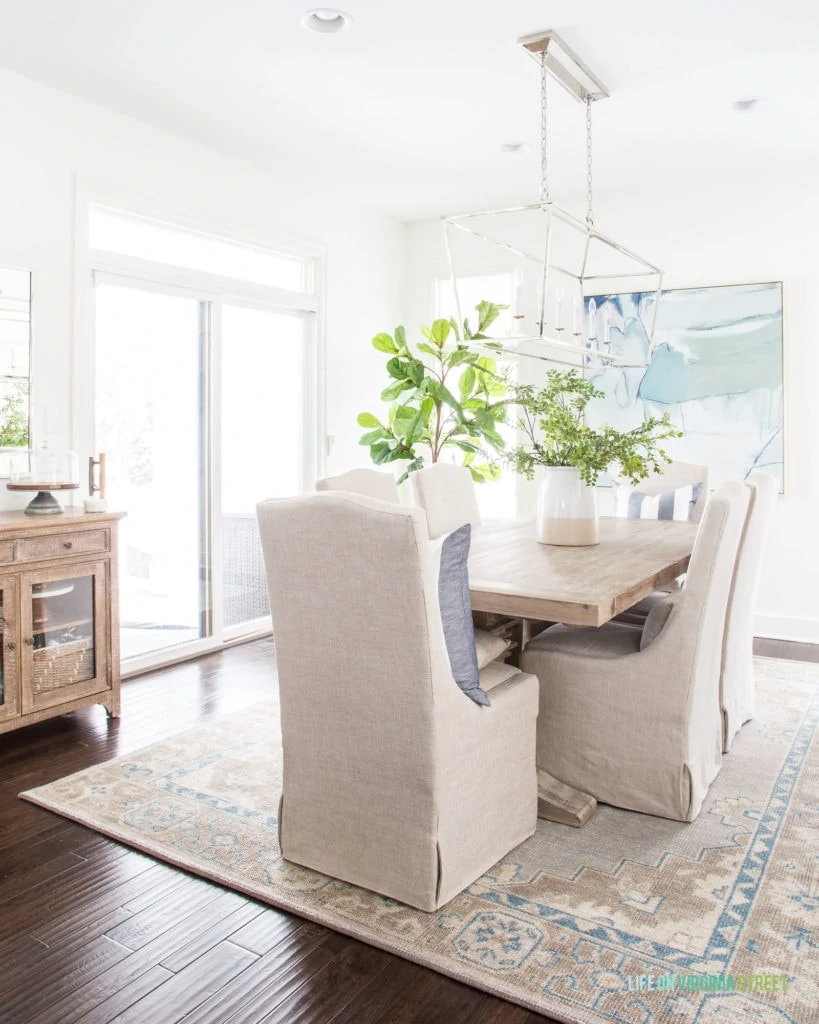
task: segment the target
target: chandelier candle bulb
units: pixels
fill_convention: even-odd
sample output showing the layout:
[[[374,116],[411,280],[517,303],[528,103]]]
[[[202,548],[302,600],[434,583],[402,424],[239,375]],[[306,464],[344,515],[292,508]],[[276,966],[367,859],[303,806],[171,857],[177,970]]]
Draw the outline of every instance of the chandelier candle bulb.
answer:
[[[597,336],[597,308],[595,299],[591,298],[589,302],[588,318],[589,322],[588,337],[589,341],[595,340]]]
[[[563,294],[561,291],[557,296],[555,308],[555,331],[563,331],[562,319]]]
[[[573,300],[573,335],[578,336],[579,337],[582,333],[580,307],[580,303],[576,295]]]

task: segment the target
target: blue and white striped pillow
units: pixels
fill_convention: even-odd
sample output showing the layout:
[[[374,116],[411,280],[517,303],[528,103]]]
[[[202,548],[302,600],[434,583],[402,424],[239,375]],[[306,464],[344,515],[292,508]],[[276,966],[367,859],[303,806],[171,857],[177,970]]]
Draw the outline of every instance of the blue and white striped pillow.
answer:
[[[647,494],[630,485],[619,484],[615,485],[615,513],[618,517],[686,521],[691,520],[694,508],[702,491],[702,482],[666,492],[655,494]]]

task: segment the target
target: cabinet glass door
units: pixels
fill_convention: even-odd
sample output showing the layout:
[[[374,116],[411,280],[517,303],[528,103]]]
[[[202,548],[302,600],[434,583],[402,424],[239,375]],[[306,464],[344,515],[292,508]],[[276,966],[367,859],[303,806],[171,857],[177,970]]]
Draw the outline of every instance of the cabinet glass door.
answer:
[[[0,721],[17,716],[19,712],[19,682],[17,652],[17,595],[16,582],[13,578],[0,581]]]
[[[29,574],[25,581],[29,589],[23,611],[24,666],[23,671],[23,711],[28,712],[98,692],[106,687],[106,666],[99,664],[98,652],[105,649],[100,632],[104,618],[104,605],[106,585],[106,563],[92,563],[81,566],[71,566]]]

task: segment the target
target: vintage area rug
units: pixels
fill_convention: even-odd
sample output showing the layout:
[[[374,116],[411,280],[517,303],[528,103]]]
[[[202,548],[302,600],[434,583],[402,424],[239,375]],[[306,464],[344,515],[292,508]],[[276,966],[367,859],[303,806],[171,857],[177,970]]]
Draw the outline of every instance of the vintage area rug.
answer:
[[[819,666],[758,659],[758,716],[741,731],[697,821],[683,824],[605,807],[581,830],[541,821],[536,834],[440,911],[430,915],[283,861],[277,845],[276,812],[280,781],[279,729],[275,705],[262,705],[24,794],[28,799],[165,861],[570,1024],[817,1024],[819,1011],[819,750],[813,741],[819,719]]]

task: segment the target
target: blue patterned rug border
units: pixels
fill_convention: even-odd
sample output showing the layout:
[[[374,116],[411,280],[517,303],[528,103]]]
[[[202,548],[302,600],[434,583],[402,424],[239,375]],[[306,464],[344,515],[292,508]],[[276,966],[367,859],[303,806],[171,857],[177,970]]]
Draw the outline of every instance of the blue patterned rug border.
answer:
[[[742,932],[764,876],[765,870],[819,723],[819,691],[818,689],[803,717],[773,788],[764,812],[760,817],[731,893],[702,956],[654,942],[596,921],[585,920],[558,909],[509,893],[475,884],[467,890],[470,896],[487,903],[547,920],[605,946],[615,953],[622,953],[626,948],[631,956],[643,956],[654,967],[672,964],[691,973],[721,973],[736,951]],[[726,928],[737,928],[732,943],[720,930]],[[731,903],[742,905],[731,909]],[[742,894],[737,893],[741,884],[743,888]]]
[[[817,690],[796,732],[793,742],[775,783],[765,810],[761,816],[725,907],[707,948],[708,955],[724,964],[728,963],[736,951],[750,911],[753,906],[792,797],[803,770],[819,721],[819,690]],[[736,929],[732,939],[722,929]]]

